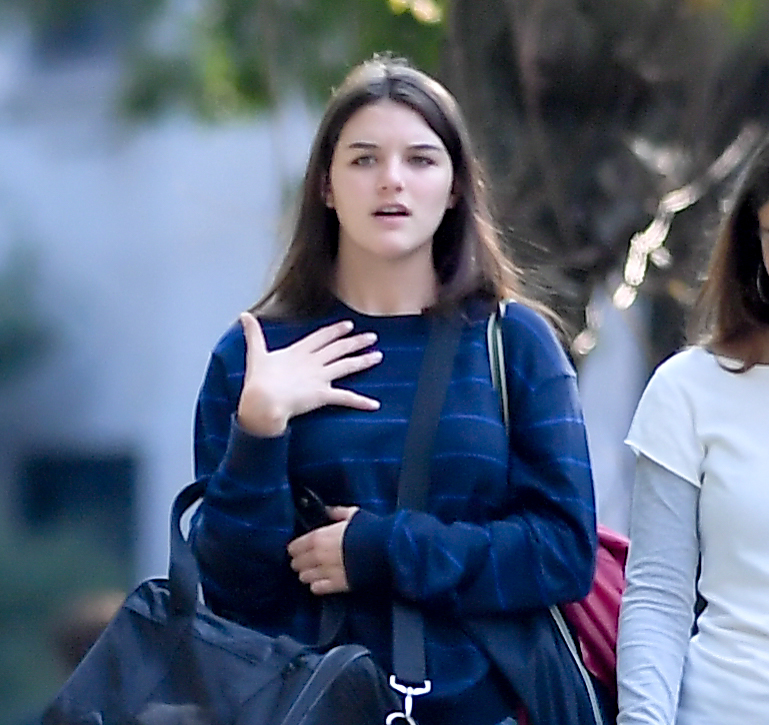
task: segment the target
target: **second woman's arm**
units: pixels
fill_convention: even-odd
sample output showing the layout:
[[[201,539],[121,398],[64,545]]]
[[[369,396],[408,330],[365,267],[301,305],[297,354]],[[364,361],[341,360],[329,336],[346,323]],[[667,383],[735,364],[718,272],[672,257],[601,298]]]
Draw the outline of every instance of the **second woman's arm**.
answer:
[[[641,454],[637,464],[631,519],[631,545],[626,569],[627,587],[623,598],[618,646],[619,725],[673,725],[676,715],[680,684],[694,616],[696,570],[699,557],[699,543],[697,533],[698,488]]]

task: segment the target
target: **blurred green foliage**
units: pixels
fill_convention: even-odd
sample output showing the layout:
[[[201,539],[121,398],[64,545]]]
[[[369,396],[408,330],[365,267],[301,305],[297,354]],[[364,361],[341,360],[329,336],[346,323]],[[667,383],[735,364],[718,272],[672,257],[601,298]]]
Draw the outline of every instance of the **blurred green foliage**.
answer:
[[[341,79],[350,65],[378,51],[389,50],[406,57],[428,70],[438,70],[443,36],[440,6],[429,0],[419,0],[412,5],[394,0],[317,0],[310,2],[276,0],[207,0],[201,3],[201,11],[184,23],[184,29],[178,41],[162,48],[150,38],[130,49],[132,70],[125,93],[125,108],[129,113],[143,115],[157,112],[177,102],[210,119],[272,107],[281,97],[299,92],[311,100],[324,101],[333,85]],[[426,13],[425,7],[432,7],[436,14]]]
[[[145,117],[178,106],[194,110],[199,117],[213,120],[269,108],[282,96],[299,92],[313,100],[323,100],[351,65],[379,51],[389,50],[406,57],[428,71],[437,72],[440,64],[446,0],[201,0],[191,3],[189,12],[181,3],[163,0],[0,0],[0,8],[11,9],[28,17],[39,37],[55,45],[57,38],[101,24],[112,28],[128,66],[122,109],[130,115]]]

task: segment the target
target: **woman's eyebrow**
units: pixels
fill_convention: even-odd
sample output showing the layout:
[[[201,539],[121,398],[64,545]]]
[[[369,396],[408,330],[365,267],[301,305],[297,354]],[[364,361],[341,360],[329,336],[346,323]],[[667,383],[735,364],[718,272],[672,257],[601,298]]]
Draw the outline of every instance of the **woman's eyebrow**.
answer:
[[[409,145],[409,149],[415,150],[419,150],[440,152],[444,150],[443,147],[434,144],[428,143],[415,143]]]
[[[410,150],[419,150],[439,152],[443,150],[440,146],[431,143],[423,142],[425,143],[419,142],[407,145]],[[366,150],[379,148],[379,144],[373,142],[361,141],[355,141],[348,144],[347,148],[352,149],[361,149]]]

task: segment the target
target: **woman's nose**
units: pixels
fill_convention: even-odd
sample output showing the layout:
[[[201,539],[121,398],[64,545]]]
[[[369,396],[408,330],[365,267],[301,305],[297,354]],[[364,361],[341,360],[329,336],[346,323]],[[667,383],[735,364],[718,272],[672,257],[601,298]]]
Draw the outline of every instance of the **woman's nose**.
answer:
[[[379,182],[381,190],[399,190],[403,188],[403,176],[401,163],[397,160],[391,160],[381,166],[381,172]]]

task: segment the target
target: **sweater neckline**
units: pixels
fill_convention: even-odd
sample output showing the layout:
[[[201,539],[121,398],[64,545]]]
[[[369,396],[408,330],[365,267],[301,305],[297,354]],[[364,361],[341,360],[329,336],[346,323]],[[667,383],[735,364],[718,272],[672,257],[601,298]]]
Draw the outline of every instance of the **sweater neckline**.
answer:
[[[332,316],[350,319],[355,323],[356,328],[360,329],[362,325],[380,331],[387,330],[406,333],[410,330],[422,334],[430,326],[431,314],[429,310],[416,313],[385,315],[377,315],[365,313],[353,308],[338,298],[334,296],[335,303]],[[463,309],[463,314],[468,316],[471,322],[487,319],[491,309],[488,304],[480,300],[466,302]]]
[[[381,340],[383,336],[389,340],[399,339],[404,341],[412,338],[422,340],[429,331],[429,315],[422,313],[399,315],[373,315],[361,312],[351,307],[337,298],[333,316],[338,319],[348,319],[352,321],[356,332],[372,331],[377,333]]]
[[[352,307],[337,297],[335,297],[337,306],[343,311],[348,314],[363,320],[379,321],[384,320],[424,320],[426,316],[424,311],[417,313],[391,314],[374,314],[363,312]]]

